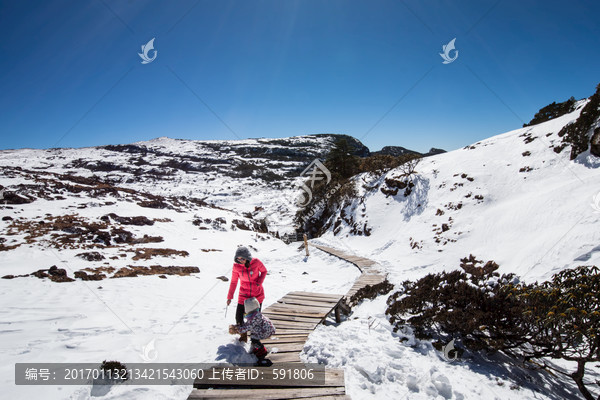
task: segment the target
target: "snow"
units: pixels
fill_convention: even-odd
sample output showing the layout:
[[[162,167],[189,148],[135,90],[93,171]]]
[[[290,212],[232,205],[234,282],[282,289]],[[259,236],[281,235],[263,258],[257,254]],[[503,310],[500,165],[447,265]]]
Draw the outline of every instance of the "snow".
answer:
[[[0,381],[6,398],[89,399],[91,387],[63,386],[14,386],[14,362],[89,362],[100,363],[104,360],[118,360],[122,362],[143,362],[145,357],[155,362],[204,363],[217,361],[224,356],[234,361],[227,346],[240,350],[235,339],[226,334],[228,324],[233,323],[235,312],[234,306],[230,306],[225,319],[225,301],[229,283],[215,278],[222,275],[230,276],[233,255],[239,239],[230,233],[231,239],[206,239],[202,244],[223,249],[222,253],[200,253],[192,255],[201,272],[190,277],[170,276],[166,279],[150,276],[131,278],[107,279],[95,282],[77,280],[69,283],[56,283],[32,277],[0,281],[0,303],[2,307],[0,352],[4,361],[0,369]],[[245,242],[259,248],[255,255],[264,262],[269,271],[265,284],[265,307],[294,289],[331,293],[346,293],[359,273],[355,266],[317,251],[306,260],[304,254],[293,246],[286,246],[277,241],[257,242],[245,237]],[[149,399],[186,398],[193,388],[186,386],[152,386],[147,388],[132,386],[112,388],[106,398]],[[63,266],[81,261],[61,254],[60,258],[68,262],[61,264],[51,252],[46,254],[49,263]]]
[[[484,261],[495,260],[500,266],[500,273],[514,272],[527,281],[547,279],[559,270],[580,265],[579,258],[586,254],[588,264],[599,264],[600,253],[593,251],[600,239],[600,232],[595,228],[600,217],[589,204],[600,189],[600,179],[596,168],[569,161],[569,148],[557,154],[548,146],[559,141],[557,134],[565,124],[577,118],[579,110],[542,124],[513,131],[476,143],[473,149],[462,149],[426,158],[418,164],[413,194],[406,199],[400,190],[397,196],[386,197],[379,189],[384,179],[380,179],[376,190],[367,192],[358,185],[364,196],[365,219],[355,204],[353,211],[359,226],[366,222],[373,231],[369,237],[351,236],[347,225],[337,237],[330,231],[319,239],[322,244],[343,245],[354,253],[380,261],[396,279],[419,278],[425,268],[428,272],[456,269],[460,259],[471,254]],[[440,235],[443,239],[441,243],[435,243],[433,230],[440,228],[444,222],[451,228]],[[528,131],[536,140],[525,144],[522,135]],[[384,178],[398,177],[400,171],[392,170]],[[410,238],[421,244],[421,249],[412,249]],[[529,172],[518,172],[526,165],[534,169]],[[451,209],[447,206],[460,204],[463,208]],[[435,215],[438,209],[445,213],[440,216]],[[484,196],[482,200],[475,200],[476,195]],[[521,155],[527,151],[531,152],[529,156]]]
[[[295,190],[292,177],[276,185],[251,178],[234,178],[215,172],[179,172],[167,180],[134,179],[126,172],[95,172],[71,166],[74,160],[107,161],[128,166],[137,155],[97,148],[78,149],[0,151],[0,165],[18,165],[31,171],[112,178],[123,187],[160,195],[183,195],[204,198],[224,209],[197,206],[181,210],[142,208],[125,195],[100,199],[63,193],[64,200],[37,199],[34,203],[2,208],[2,216],[35,220],[74,213],[92,222],[109,213],[163,220],[151,226],[125,226],[136,236],[162,236],[165,241],[136,246],[188,251],[189,256],[160,257],[135,261],[125,247],[101,249],[107,260],[87,262],[75,255],[88,250],[53,248],[48,234],[13,250],[0,252],[1,274],[25,274],[54,265],[67,270],[69,275],[83,267],[149,265],[197,266],[201,272],[187,276],[152,276],[57,283],[33,277],[0,279],[0,354],[4,362],[0,367],[1,398],[89,399],[92,388],[81,386],[14,386],[14,362],[96,362],[115,359],[124,362],[204,362],[245,360],[248,356],[226,332],[235,315],[232,305],[225,316],[225,299],[229,283],[216,278],[230,275],[233,254],[237,245],[249,245],[268,268],[265,307],[289,292],[300,290],[342,294],[348,291],[360,273],[353,265],[313,248],[308,258],[297,242],[287,245],[269,235],[231,228],[231,221],[259,207],[265,208],[253,216],[258,219],[274,212],[280,228],[290,224]],[[598,265],[600,260],[599,214],[593,207],[600,186],[599,161],[587,152],[570,162],[568,148],[557,154],[549,146],[560,143],[559,130],[579,115],[580,110],[532,127],[522,128],[484,140],[466,148],[422,159],[417,168],[412,195],[384,196],[385,178],[398,178],[401,170],[393,170],[376,179],[366,174],[355,177],[362,202],[356,201],[345,210],[355,221],[372,229],[371,236],[352,236],[345,222],[336,236],[332,231],[313,241],[376,260],[395,286],[407,279],[417,279],[429,273],[458,269],[460,259],[472,254],[482,261],[495,260],[500,266],[499,273],[516,273],[525,283],[547,279],[559,270],[583,264]],[[301,357],[308,362],[318,362],[345,370],[347,393],[354,399],[541,399],[578,398],[577,388],[567,379],[524,369],[505,357],[476,355],[449,361],[430,342],[417,340],[411,332],[394,332],[385,315],[387,295],[358,305],[344,322],[321,325],[310,336]],[[263,146],[265,151],[282,145],[263,139],[197,142],[163,137],[135,144],[159,151],[146,155],[147,170],[176,155],[203,155],[220,160],[241,157],[226,147]],[[105,399],[186,399],[192,388],[187,386],[113,387]],[[196,218],[225,218],[224,229],[200,229],[191,222]],[[28,232],[4,237],[11,221],[0,221],[0,229],[7,245],[24,243]],[[0,184],[9,187],[34,183],[28,177],[0,174]],[[285,138],[290,144],[323,146],[325,139],[310,137]],[[302,167],[293,162],[283,162],[274,169],[278,174]],[[598,367],[592,366],[587,379],[599,379]],[[219,152],[210,147],[219,144]]]
[[[570,382],[552,378],[549,374],[537,371],[524,371],[507,358],[497,355],[488,359],[480,355],[474,355],[467,359],[448,360],[428,342],[415,339],[411,332],[395,333],[382,312],[386,307],[384,295],[372,301],[367,300],[357,307],[350,318],[339,325],[319,326],[307,341],[303,358],[303,362],[320,362],[330,367],[344,368],[347,393],[352,399],[522,399],[535,399],[578,398],[577,389]]]

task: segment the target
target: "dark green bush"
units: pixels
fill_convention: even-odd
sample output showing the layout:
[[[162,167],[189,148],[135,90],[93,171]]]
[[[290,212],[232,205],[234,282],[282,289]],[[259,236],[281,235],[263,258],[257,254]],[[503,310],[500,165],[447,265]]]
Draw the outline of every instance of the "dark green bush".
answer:
[[[588,149],[590,144],[591,129],[600,116],[600,83],[596,88],[595,94],[590,97],[590,100],[582,110],[578,119],[574,122],[562,128],[558,135],[563,138],[563,145],[570,144],[571,146],[571,150],[570,159],[573,160],[580,154]]]
[[[388,294],[394,287],[386,278],[384,281],[378,284],[372,285],[368,285],[358,290],[355,294],[350,297],[349,302],[349,306],[353,307],[357,305],[366,299],[372,300],[381,295]]]
[[[551,120],[571,112],[574,111],[574,108],[576,101],[573,96],[565,102],[559,103],[554,102],[544,107],[537,112],[532,120],[528,123],[523,124],[523,127],[534,125]]]
[[[462,271],[458,270],[427,275],[415,282],[407,281],[402,284],[402,289],[389,297],[386,313],[396,331],[407,324],[413,327],[417,338],[444,338],[448,336],[460,336],[464,344],[475,350],[484,349],[490,351],[508,349],[523,344],[523,333],[517,321],[523,310],[522,304],[512,296],[507,284],[514,279],[514,274],[501,275],[496,272],[498,265],[491,260],[481,267],[476,264],[483,264],[472,256],[461,260]]]
[[[574,380],[585,399],[595,400],[589,389],[590,383],[584,383],[586,364],[592,362],[600,362],[600,270],[596,267],[583,266],[564,270],[554,275],[551,280],[538,284],[517,284],[514,274],[499,275],[496,271],[499,266],[491,260],[484,264],[472,256],[461,260],[461,270],[428,275],[414,282],[408,280],[402,284],[402,289],[392,294],[387,301],[388,306],[386,313],[396,332],[408,325],[414,329],[416,337],[447,341],[448,337],[460,338],[462,343],[471,350],[501,351],[511,356],[527,362],[535,360],[535,366],[553,370]],[[576,362],[576,370],[569,374],[543,361],[544,356]]]

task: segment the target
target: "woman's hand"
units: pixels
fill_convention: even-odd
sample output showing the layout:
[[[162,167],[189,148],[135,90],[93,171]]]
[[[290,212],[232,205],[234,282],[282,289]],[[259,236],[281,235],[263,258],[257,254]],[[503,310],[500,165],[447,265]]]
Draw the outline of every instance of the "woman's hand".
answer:
[[[227,306],[229,306],[231,302],[231,299],[227,299]]]

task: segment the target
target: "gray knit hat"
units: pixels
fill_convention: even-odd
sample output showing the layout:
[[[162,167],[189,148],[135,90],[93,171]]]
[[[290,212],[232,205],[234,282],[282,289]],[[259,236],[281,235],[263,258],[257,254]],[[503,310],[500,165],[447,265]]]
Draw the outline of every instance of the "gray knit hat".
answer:
[[[249,261],[253,260],[252,259],[251,254],[248,248],[244,247],[245,246],[241,246],[237,248],[234,258],[234,261],[238,262],[237,261],[236,259],[239,257],[242,257]]]
[[[254,297],[245,300],[244,305],[245,313],[248,314],[255,310],[259,309],[260,305],[259,301]]]

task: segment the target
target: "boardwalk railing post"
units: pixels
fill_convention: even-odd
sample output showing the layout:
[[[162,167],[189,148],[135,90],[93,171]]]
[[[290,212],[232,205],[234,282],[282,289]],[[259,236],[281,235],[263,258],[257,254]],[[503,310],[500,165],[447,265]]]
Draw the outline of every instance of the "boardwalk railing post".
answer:
[[[306,252],[306,255],[308,258],[309,254],[308,243],[307,239],[307,235],[305,233],[303,236],[304,244]]]

